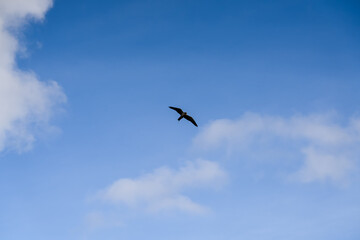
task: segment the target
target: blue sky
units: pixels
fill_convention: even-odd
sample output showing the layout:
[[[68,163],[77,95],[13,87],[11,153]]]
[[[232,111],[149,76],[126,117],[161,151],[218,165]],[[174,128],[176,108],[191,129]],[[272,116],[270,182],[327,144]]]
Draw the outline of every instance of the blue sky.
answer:
[[[360,180],[360,107],[360,67],[360,4],[356,1],[139,1],[90,0],[86,1],[17,0],[0,2],[0,122],[0,238],[15,240],[67,239],[71,240],[124,239],[235,239],[257,240],[278,239],[330,239],[355,240],[360,238],[360,191],[358,187]],[[177,112],[167,109],[169,105],[181,107],[196,119],[199,129],[184,120],[177,122]]]

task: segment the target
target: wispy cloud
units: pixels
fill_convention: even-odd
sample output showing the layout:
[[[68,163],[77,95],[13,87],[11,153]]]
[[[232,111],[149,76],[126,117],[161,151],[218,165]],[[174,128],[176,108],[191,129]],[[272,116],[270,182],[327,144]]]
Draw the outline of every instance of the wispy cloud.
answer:
[[[20,48],[14,29],[20,29],[21,26],[31,19],[39,20],[43,19],[46,12],[52,5],[52,0],[0,0],[0,103],[0,151],[10,146],[19,150],[25,150],[31,147],[31,145],[35,138],[33,133],[34,127],[46,126],[54,108],[60,103],[65,101],[65,96],[58,84],[55,82],[40,82],[33,72],[25,72],[19,69],[16,64],[16,55]]]
[[[330,180],[336,182],[343,181],[352,170],[360,156],[358,148],[360,141],[360,118],[355,118],[351,119],[345,124],[341,124],[335,114],[314,114],[305,116],[297,115],[288,118],[277,116],[269,116],[252,113],[247,113],[236,120],[223,119],[214,121],[210,124],[195,138],[194,143],[197,148],[205,150],[216,149],[224,149],[227,153],[244,152],[255,147],[260,152],[263,144],[270,145],[271,147],[280,151],[289,151],[289,149],[295,149],[299,155],[303,156],[304,165],[295,173],[292,173],[292,176],[303,182],[319,181]]]
[[[123,204],[137,208],[141,208],[153,212],[168,210],[177,210],[195,213],[202,213],[207,211],[207,208],[193,201],[187,196],[185,196],[183,192],[188,189],[195,188],[211,188],[222,185],[226,179],[226,173],[221,169],[217,163],[204,160],[198,160],[194,162],[187,162],[186,165],[177,170],[173,170],[167,167],[162,167],[148,174],[133,179],[127,178],[123,178],[116,181],[100,193],[100,198],[106,201],[116,204]]]
[[[87,228],[87,230],[92,231],[99,229],[105,228],[120,227],[124,225],[123,222],[118,219],[116,215],[111,214],[107,214],[103,212],[99,211],[95,211],[91,212],[85,216],[85,224]]]

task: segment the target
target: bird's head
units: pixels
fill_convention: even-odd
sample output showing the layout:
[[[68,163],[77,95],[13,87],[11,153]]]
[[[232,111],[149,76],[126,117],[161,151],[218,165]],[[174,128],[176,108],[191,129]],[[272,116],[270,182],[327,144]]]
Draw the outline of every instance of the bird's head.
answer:
[[[187,112],[184,112],[184,115],[187,115]]]

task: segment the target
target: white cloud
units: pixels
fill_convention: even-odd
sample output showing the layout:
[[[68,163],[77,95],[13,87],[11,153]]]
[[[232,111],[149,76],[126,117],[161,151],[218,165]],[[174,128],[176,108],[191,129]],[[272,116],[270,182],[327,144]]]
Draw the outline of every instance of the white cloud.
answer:
[[[342,156],[341,153],[329,153],[326,151],[322,152],[317,149],[311,148],[313,147],[309,147],[302,150],[305,156],[305,163],[303,167],[298,171],[297,176],[305,182],[310,182],[316,180],[323,180],[327,178],[331,178],[333,180],[338,181],[342,179],[346,176],[347,172],[352,169],[352,162],[346,156]]]
[[[52,5],[52,0],[0,0],[0,103],[0,151],[7,147],[11,147],[20,150],[25,150],[29,148],[34,140],[34,129],[42,126],[46,126],[55,106],[60,103],[65,101],[65,96],[56,82],[45,82],[39,81],[34,73],[21,71],[16,64],[16,55],[20,48],[14,29],[17,29],[29,19],[41,20],[46,12]]]
[[[336,182],[344,180],[353,168],[355,163],[360,157],[358,148],[360,141],[360,119],[356,118],[351,119],[346,125],[340,124],[335,114],[316,114],[305,116],[298,115],[288,118],[276,116],[265,116],[253,113],[246,113],[240,118],[236,120],[223,119],[214,121],[210,124],[195,138],[194,143],[196,147],[204,150],[217,149],[224,149],[229,153],[233,153],[237,151],[246,151],[255,146],[257,151],[261,151],[261,144],[270,144],[272,148],[276,148],[285,151],[295,148],[297,152],[303,156],[304,163],[300,170],[294,174],[299,181],[308,182],[319,180],[331,180]]]
[[[52,6],[52,0],[0,0],[0,15],[3,20],[7,21],[12,20],[19,21],[26,17],[33,17],[37,19],[42,19],[47,10]]]
[[[118,180],[101,192],[100,196],[102,199],[116,204],[119,203],[134,207],[144,208],[149,211],[177,210],[195,213],[202,213],[206,211],[206,207],[194,202],[188,197],[182,194],[186,189],[204,187],[214,187],[221,186],[226,178],[226,173],[214,162],[203,160],[198,160],[194,162],[189,162],[183,167],[177,170],[173,170],[167,167],[157,169],[151,173],[144,175],[134,179],[124,178]]]

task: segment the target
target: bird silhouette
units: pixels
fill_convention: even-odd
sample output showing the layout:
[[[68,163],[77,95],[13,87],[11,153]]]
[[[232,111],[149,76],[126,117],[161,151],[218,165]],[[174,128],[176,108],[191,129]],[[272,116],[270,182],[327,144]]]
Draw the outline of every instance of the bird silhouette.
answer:
[[[170,106],[168,107],[174,110],[180,114],[181,115],[178,119],[179,122],[182,118],[184,118],[189,121],[193,123],[197,128],[198,126],[194,119],[185,112],[184,113],[182,109]]]

